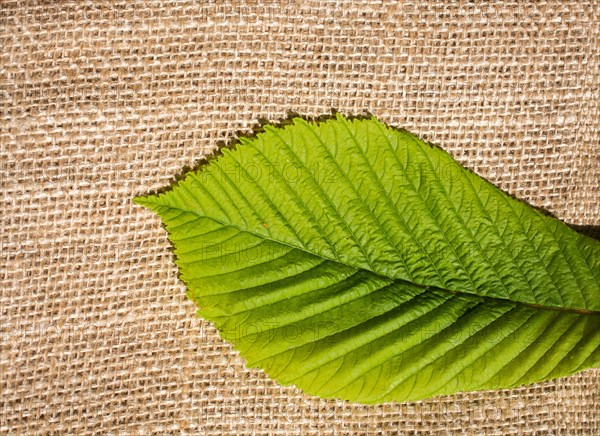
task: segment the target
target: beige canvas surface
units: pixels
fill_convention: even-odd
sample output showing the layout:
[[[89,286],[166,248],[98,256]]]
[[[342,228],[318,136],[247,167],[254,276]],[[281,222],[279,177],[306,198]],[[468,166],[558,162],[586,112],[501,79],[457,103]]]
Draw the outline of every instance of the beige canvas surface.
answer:
[[[598,434],[600,423],[600,370],[512,390],[461,394],[412,403],[365,406],[315,399],[291,387],[281,387],[257,370],[245,370],[242,360],[208,323],[197,318],[178,278],[166,234],[157,217],[130,202],[132,197],[169,184],[174,176],[241,132],[250,130],[261,119],[276,121],[293,112],[312,117],[336,110],[346,114],[372,113],[387,123],[408,129],[442,146],[467,166],[514,195],[572,224],[600,226],[600,3],[593,1],[544,1],[532,6],[511,1],[482,7],[470,2],[314,1],[151,1],[25,2],[5,0],[0,3],[0,226],[0,433],[97,433],[312,434],[451,433],[494,434],[531,433]]]

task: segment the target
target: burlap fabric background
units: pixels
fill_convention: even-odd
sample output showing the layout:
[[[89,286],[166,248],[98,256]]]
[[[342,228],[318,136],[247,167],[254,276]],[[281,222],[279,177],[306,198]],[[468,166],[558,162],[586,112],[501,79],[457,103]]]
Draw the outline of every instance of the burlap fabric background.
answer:
[[[333,108],[347,114],[371,113],[391,124],[409,129],[448,149],[459,161],[515,195],[573,224],[600,225],[600,7],[597,2],[542,2],[533,7],[513,2],[483,7],[468,3],[430,4],[371,1],[260,1],[239,2],[2,2],[0,8],[0,120],[1,166],[0,433],[166,432],[315,434],[405,432],[529,433],[534,432],[598,434],[600,419],[599,370],[519,389],[454,395],[421,402],[367,407],[311,398],[292,388],[279,387],[260,372],[245,370],[242,360],[208,323],[196,318],[194,306],[185,299],[165,233],[157,217],[130,202],[133,196],[167,185],[177,173],[262,118],[277,121],[291,111],[310,116],[325,114]]]

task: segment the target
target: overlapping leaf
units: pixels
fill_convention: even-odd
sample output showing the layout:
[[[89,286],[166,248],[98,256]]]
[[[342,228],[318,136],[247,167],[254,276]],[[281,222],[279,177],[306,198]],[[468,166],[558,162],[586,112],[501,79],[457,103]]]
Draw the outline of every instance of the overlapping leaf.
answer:
[[[285,128],[268,127],[254,139],[243,138],[235,151],[225,149],[222,156],[188,176],[169,192],[135,199],[157,213],[165,223],[189,297],[200,307],[199,314],[212,322],[252,366],[261,368],[282,384],[293,384],[313,395],[365,403],[413,400],[460,391],[511,387],[566,375],[600,364],[600,244],[506,194],[459,165],[448,154],[409,133],[392,129],[373,118],[349,120],[339,115],[334,119],[317,124],[298,119]]]

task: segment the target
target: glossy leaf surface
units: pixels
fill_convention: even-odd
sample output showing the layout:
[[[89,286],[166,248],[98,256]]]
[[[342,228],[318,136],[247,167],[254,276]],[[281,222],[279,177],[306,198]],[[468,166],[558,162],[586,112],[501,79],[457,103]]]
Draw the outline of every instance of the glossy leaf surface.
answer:
[[[200,315],[214,323],[226,340],[231,341],[251,367],[260,367],[281,384],[293,384],[311,394],[363,403],[414,400],[461,391],[512,387],[567,375],[600,364],[600,243],[511,197],[458,164],[443,150],[433,147],[408,132],[395,130],[373,118],[349,120],[341,116],[319,124],[297,119],[283,129],[269,126],[254,139],[242,138],[236,150],[224,149],[223,155],[196,171],[165,193],[136,198],[136,202],[156,211],[166,226],[189,297],[198,305]]]

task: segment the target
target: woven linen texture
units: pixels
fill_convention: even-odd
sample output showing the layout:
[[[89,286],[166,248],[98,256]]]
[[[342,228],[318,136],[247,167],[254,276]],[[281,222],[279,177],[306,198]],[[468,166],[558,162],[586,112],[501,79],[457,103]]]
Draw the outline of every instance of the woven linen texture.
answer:
[[[157,217],[131,202],[132,197],[168,185],[184,167],[191,167],[240,132],[249,132],[262,119],[277,121],[293,113],[315,117],[335,110],[356,115],[371,113],[387,123],[413,131],[449,151],[458,161],[512,194],[574,225],[600,226],[600,5],[594,1],[541,1],[532,5],[510,2],[484,6],[469,2],[316,1],[152,1],[24,2],[6,0],[0,3],[0,282],[0,433],[189,433],[355,434],[455,432],[500,434],[540,432],[598,435],[600,423],[600,369],[519,389],[453,395],[420,402],[365,407],[310,397],[291,387],[280,387],[259,371],[244,369],[243,361],[207,322],[198,319],[179,279],[165,231]]]

